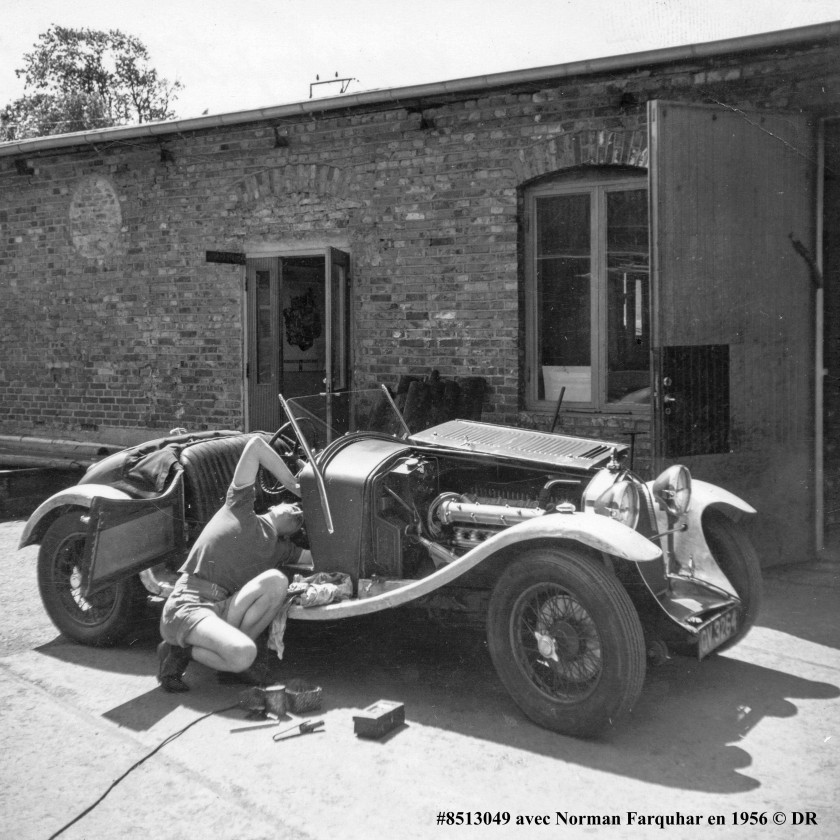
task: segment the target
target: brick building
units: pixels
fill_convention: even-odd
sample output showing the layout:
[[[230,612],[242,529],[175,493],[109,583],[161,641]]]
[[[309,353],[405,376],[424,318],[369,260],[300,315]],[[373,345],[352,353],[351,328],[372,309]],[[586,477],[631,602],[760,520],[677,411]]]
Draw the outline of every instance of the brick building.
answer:
[[[557,430],[636,443],[636,467],[648,475],[674,460],[744,496],[760,510],[758,534],[767,563],[799,559],[821,539],[824,523],[840,524],[840,251],[838,240],[840,145],[840,22],[737,39],[413,87],[374,91],[228,114],[0,144],[1,435],[27,435],[124,444],[159,436],[172,427],[273,429],[280,421],[276,395],[372,383],[438,370],[443,377],[485,377],[484,420],[550,427],[560,386],[566,387]]]

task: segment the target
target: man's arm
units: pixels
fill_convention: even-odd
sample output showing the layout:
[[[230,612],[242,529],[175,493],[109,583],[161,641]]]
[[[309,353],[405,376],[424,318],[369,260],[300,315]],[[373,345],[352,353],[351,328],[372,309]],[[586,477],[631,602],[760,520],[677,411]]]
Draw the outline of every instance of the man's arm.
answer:
[[[290,491],[300,497],[300,490],[299,485],[294,476],[276,451],[272,449],[262,437],[254,436],[249,441],[243,451],[233,475],[232,484],[238,487],[254,484],[259,468],[263,467],[270,472]]]

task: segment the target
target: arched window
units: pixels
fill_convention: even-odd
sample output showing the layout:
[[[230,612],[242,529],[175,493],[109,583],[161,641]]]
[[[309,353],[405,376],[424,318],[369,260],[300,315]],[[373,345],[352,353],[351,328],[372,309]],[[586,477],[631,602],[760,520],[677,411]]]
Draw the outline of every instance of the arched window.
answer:
[[[528,398],[529,407],[554,406],[561,386],[565,386],[564,406],[603,410],[639,410],[650,398],[650,309],[648,195],[646,177],[637,170],[608,167],[586,167],[544,180],[525,189]]]

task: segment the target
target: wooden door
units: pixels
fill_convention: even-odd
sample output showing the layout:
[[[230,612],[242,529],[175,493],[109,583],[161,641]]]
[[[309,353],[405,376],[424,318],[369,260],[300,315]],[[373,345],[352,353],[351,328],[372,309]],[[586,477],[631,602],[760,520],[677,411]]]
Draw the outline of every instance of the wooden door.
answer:
[[[736,109],[656,101],[650,104],[650,189],[654,330],[654,448],[658,468],[680,460],[695,474],[740,494],[758,509],[771,552],[792,552],[810,539],[808,523],[813,521],[813,430],[814,286],[800,248],[815,252],[815,132],[802,115],[748,114]]]
[[[350,350],[350,258],[348,253],[330,247],[321,252],[247,260],[248,351],[246,372],[250,430],[274,431],[283,421],[278,394],[291,397],[349,388]]]
[[[281,411],[278,398],[282,382],[282,343],[280,317],[280,284],[282,276],[282,263],[276,258],[248,259],[246,270],[248,322],[248,354],[246,372],[250,430],[274,431],[280,424]]]
[[[349,307],[350,281],[350,255],[335,248],[328,248],[326,253],[327,307],[330,327],[327,336],[327,363],[326,380],[329,386],[327,390],[334,391],[346,389],[349,385],[350,312]]]

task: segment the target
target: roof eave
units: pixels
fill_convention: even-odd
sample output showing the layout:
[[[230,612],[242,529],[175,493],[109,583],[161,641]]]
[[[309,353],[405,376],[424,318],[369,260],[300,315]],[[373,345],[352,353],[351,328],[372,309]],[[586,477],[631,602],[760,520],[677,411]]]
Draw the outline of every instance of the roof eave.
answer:
[[[0,156],[28,154],[54,149],[141,138],[156,137],[254,122],[267,121],[344,109],[360,108],[386,104],[395,104],[458,94],[472,93],[519,84],[629,70],[686,60],[790,46],[840,37],[840,21],[697,44],[692,44],[628,54],[404,87],[381,89],[261,108],[184,119],[114,127],[0,143]]]

